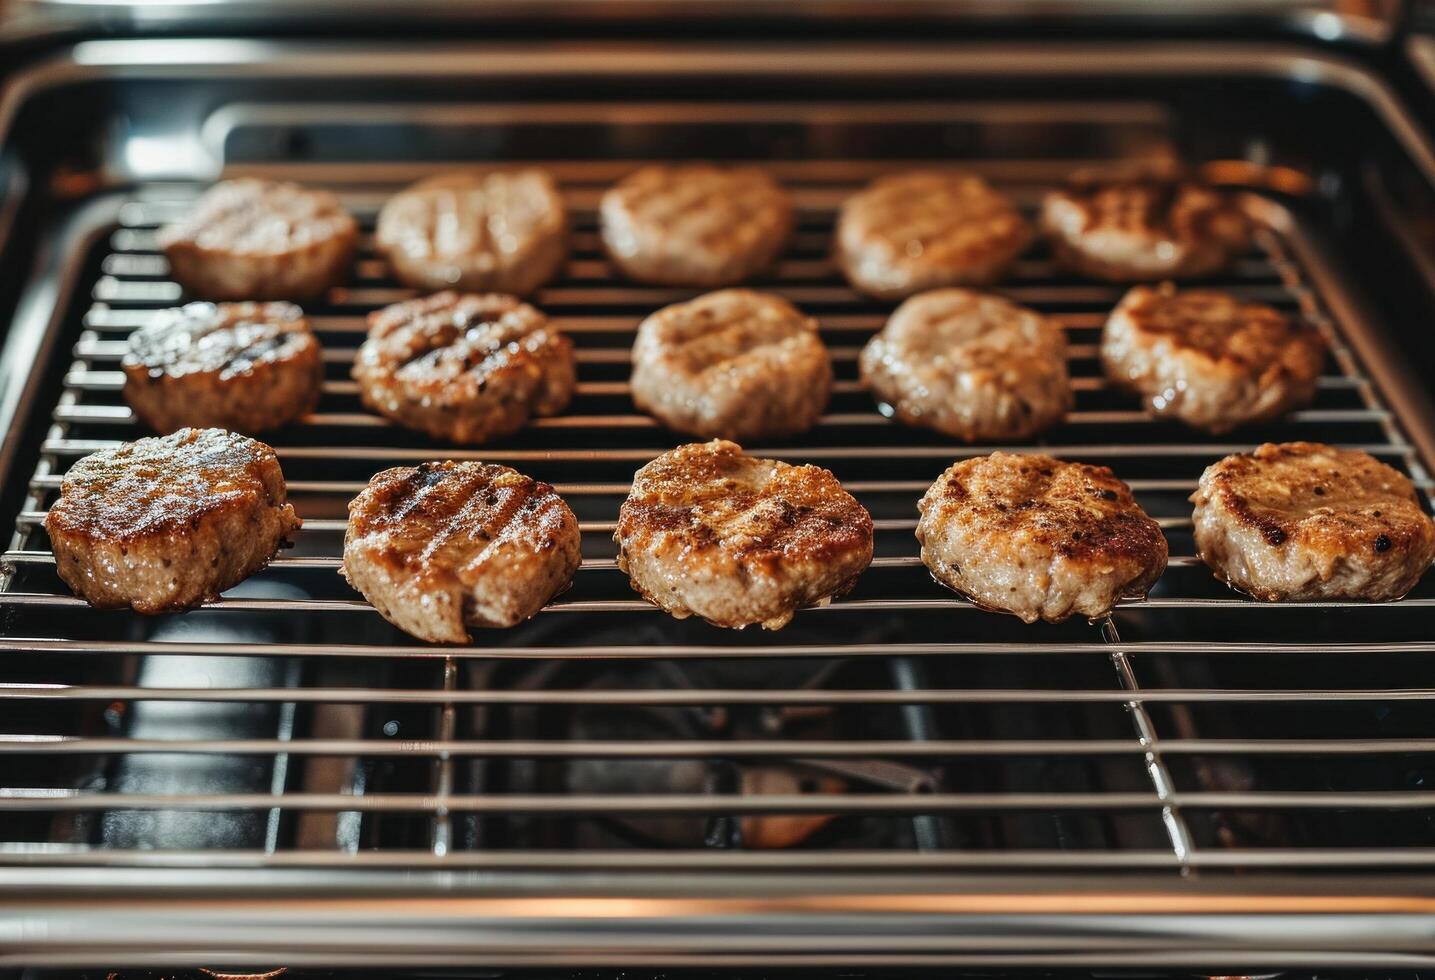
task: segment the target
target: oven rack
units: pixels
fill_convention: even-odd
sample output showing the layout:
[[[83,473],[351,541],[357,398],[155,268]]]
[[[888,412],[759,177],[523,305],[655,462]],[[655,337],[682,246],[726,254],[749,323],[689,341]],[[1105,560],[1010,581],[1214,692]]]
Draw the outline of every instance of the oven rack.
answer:
[[[1151,419],[1101,380],[1094,356],[1100,324],[1122,288],[1071,277],[1038,250],[1020,262],[1000,291],[1057,317],[1069,328],[1077,410],[1040,443],[1044,452],[1114,466],[1171,537],[1172,566],[1147,602],[1123,604],[1106,623],[1023,627],[940,590],[921,570],[912,536],[917,496],[952,459],[983,452],[884,419],[855,381],[854,354],[890,309],[857,296],[837,277],[827,253],[836,204],[890,161],[779,167],[799,203],[799,233],[766,287],[814,313],[833,352],[838,379],[830,411],[806,437],[751,450],[831,467],[877,518],[878,556],[856,591],[776,634],[732,633],[670,620],[630,594],[612,558],[611,532],[628,473],[677,441],[627,403],[626,351],[640,317],[691,292],[630,285],[609,273],[597,239],[593,209],[602,186],[641,161],[545,162],[562,178],[575,220],[574,253],[563,278],[535,299],[577,342],[581,385],[571,410],[494,447],[459,449],[429,443],[362,411],[347,371],[370,309],[414,295],[390,281],[366,234],[352,281],[309,309],[329,371],[318,411],[273,438],[305,525],[291,554],[201,612],[150,620],[89,610],[59,584],[40,522],[67,465],[87,452],[143,435],[118,395],[124,334],[181,296],[153,242],[155,228],[187,206],[193,186],[145,186],[116,208],[117,222],[73,260],[83,295],[62,326],[70,352],[5,563],[6,655],[26,668],[0,687],[0,700],[25,723],[0,736],[0,755],[86,777],[78,785],[41,779],[0,788],[0,813],[28,818],[31,838],[0,843],[0,863],[89,865],[478,866],[573,868],[1165,868],[1187,873],[1258,867],[1305,869],[1435,865],[1435,853],[1407,826],[1408,845],[1339,843],[1327,823],[1352,810],[1411,816],[1423,828],[1431,798],[1417,782],[1344,789],[1336,785],[1262,786],[1259,775],[1281,759],[1389,762],[1435,752],[1435,732],[1316,734],[1310,720],[1266,735],[1205,733],[1194,713],[1252,705],[1321,714],[1349,705],[1435,701],[1435,684],[1400,688],[1354,672],[1309,687],[1290,668],[1225,684],[1225,666],[1238,656],[1284,664],[1300,653],[1344,665],[1435,651],[1424,625],[1435,596],[1427,583],[1399,605],[1319,604],[1261,605],[1221,589],[1193,555],[1185,498],[1204,464],[1263,439],[1309,438],[1362,447],[1410,473],[1427,498],[1435,484],[1351,345],[1340,280],[1278,201],[1252,193],[1249,206],[1264,224],[1257,245],[1218,286],[1309,319],[1332,341],[1316,404],[1262,430],[1212,440]],[[508,462],[556,485],[580,513],[586,554],[574,589],[527,625],[459,647],[422,646],[388,627],[337,578],[343,504],[376,469],[440,457]],[[918,829],[884,850],[852,845],[816,849],[536,850],[489,831],[496,846],[456,847],[453,824],[539,818],[573,821],[637,814],[688,815],[711,821],[770,813],[912,822]],[[523,793],[455,783],[470,760],[692,760],[797,766],[898,764],[931,777],[919,786],[884,785],[861,770],[841,792]],[[596,705],[642,709],[813,710],[881,715],[888,727],[860,735],[635,739],[480,737],[469,716],[506,709],[572,711]],[[698,663],[702,682],[646,688],[609,677],[594,688],[473,687],[475,668],[548,662],[576,664]],[[121,847],[94,828],[114,815],[194,811],[260,815],[264,830],[245,845],[202,850],[142,839]],[[124,790],[116,772],[143,757],[258,759],[268,785]],[[138,723],[163,706],[258,712],[269,729],[194,733]],[[950,718],[1054,712],[1053,731],[979,733]],[[407,844],[372,843],[342,827],[381,825],[389,815],[428,825]],[[390,186],[339,187],[367,230]],[[1062,666],[1048,683],[1013,684],[1001,675],[1023,658]],[[1006,188],[1028,206],[1068,162],[1051,163]],[[846,688],[812,683],[803,664],[860,664]],[[1248,828],[1266,818],[1285,822],[1313,839],[1279,847]],[[1044,818],[1055,828],[1030,835],[1053,846],[1002,846],[1004,827]],[[210,658],[237,658],[245,681],[193,683]],[[1085,772],[1075,786],[1015,772],[1054,763]],[[384,787],[354,781],[386,760],[409,774]],[[363,719],[415,711],[398,738]],[[1064,840],[1061,821],[1089,814],[1095,826]],[[963,660],[979,665],[977,685],[960,684]],[[1252,762],[1244,784],[1228,772],[1233,760]],[[781,683],[752,681],[770,661]],[[967,780],[963,763],[998,771]],[[386,683],[359,684],[372,664]]]

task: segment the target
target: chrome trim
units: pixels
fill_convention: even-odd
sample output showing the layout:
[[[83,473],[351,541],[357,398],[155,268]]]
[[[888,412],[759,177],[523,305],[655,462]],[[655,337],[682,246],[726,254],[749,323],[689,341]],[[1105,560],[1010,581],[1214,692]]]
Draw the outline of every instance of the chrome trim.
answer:
[[[658,0],[490,0],[479,5],[452,0],[415,0],[405,6],[405,17],[437,34],[452,24],[648,22],[662,24],[676,21],[741,19],[750,26],[819,23],[852,29],[911,20],[1027,30],[1043,27],[1100,28],[1114,22],[1144,30],[1194,31],[1237,24],[1252,29],[1280,30],[1326,43],[1345,41],[1373,45],[1391,39],[1400,18],[1401,0],[1382,0],[1368,8],[1319,0],[1168,0],[1159,4],[1132,0],[1050,0],[1018,3],[996,0],[685,0],[678,6]],[[314,0],[300,10],[279,2],[220,4],[202,0],[138,3],[126,0],[14,0],[13,25],[0,18],[0,39],[91,28],[99,21],[112,29],[125,24],[132,30],[201,32],[221,26],[231,30],[271,31],[294,20],[325,22],[331,30],[360,27],[393,11],[381,0]]]
[[[1312,894],[1302,878],[1231,885],[1145,876],[1050,880],[1032,876],[761,875],[712,876],[710,895],[699,900],[673,896],[671,874],[636,872],[620,883],[593,887],[537,870],[412,871],[230,868],[224,872],[152,867],[132,870],[0,869],[0,924],[6,937],[0,964],[187,966],[197,962],[342,966],[536,965],[755,966],[1126,964],[1244,968],[1256,966],[1411,966],[1435,962],[1428,878],[1373,891],[1359,878],[1334,879],[1330,896]],[[162,950],[145,941],[159,921],[170,940]],[[385,900],[351,897],[355,888]],[[172,896],[207,893],[206,902]],[[63,896],[89,894],[82,906]]]
[[[1006,74],[1043,77],[1094,71],[1121,76],[1204,74],[1223,76],[1274,77],[1340,87],[1365,99],[1399,138],[1430,181],[1435,185],[1435,150],[1388,83],[1354,60],[1288,45],[1197,42],[1142,42],[1138,45],[1069,43],[888,45],[864,44],[751,44],[740,50],[709,44],[553,43],[534,48],[515,44],[428,45],[422,51],[375,44],[268,42],[233,39],[87,41],[12,78],[0,92],[0,146],[4,145],[19,104],[39,91],[100,78],[429,77],[558,77],[627,76],[670,77],[733,73],[760,73],[778,76],[824,76],[839,65],[845,76],[908,74],[948,77]]]

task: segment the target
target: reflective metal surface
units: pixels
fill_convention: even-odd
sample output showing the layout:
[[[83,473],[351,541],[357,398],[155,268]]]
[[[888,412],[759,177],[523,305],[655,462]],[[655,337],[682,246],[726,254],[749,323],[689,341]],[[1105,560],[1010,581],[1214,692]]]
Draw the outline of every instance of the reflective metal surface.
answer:
[[[187,43],[153,48],[90,46],[22,81],[5,102],[10,138],[35,158],[70,163],[72,147],[39,140],[27,113],[97,89],[124,108],[118,135],[85,148],[91,190],[55,197],[4,357],[12,419],[0,459],[11,538],[0,602],[0,963],[108,965],[881,965],[1412,966],[1435,962],[1430,915],[1435,676],[1435,581],[1398,604],[1257,604],[1222,589],[1193,556],[1187,498],[1203,465],[1263,439],[1312,438],[1363,447],[1409,472],[1428,499],[1435,418],[1396,339],[1348,270],[1354,258],[1315,193],[1335,165],[1182,99],[1179,88],[1252,76],[1336,88],[1364,108],[1418,175],[1430,147],[1380,82],[1341,62],[1186,49],[1156,71],[1151,50],[867,51],[836,61],[805,52],[658,51],[576,61],[556,52],[313,52]],[[1107,623],[1031,627],[980,611],[934,586],[915,558],[915,499],[952,458],[980,452],[885,420],[856,384],[854,353],[889,311],[850,292],[827,258],[834,208],[879,172],[956,162],[987,174],[1026,206],[1080,165],[1186,158],[1244,188],[1263,234],[1218,286],[1314,322],[1333,344],[1316,403],[1287,419],[1215,440],[1147,418],[1097,376],[1098,327],[1122,290],[1065,274],[1038,248],[1020,262],[1002,291],[1060,318],[1071,332],[1077,411],[1042,448],[1113,466],[1166,529],[1175,559],[1149,602],[1122,604]],[[363,414],[346,372],[370,309],[406,297],[365,242],[352,281],[309,308],[329,367],[319,411],[273,437],[306,529],[274,567],[199,612],[155,619],[87,609],[59,584],[40,521],[76,457],[141,433],[117,392],[124,335],[179,297],[152,234],[215,175],[283,175],[335,188],[368,228],[379,203],[405,181],[472,159],[541,162],[559,177],[576,217],[575,253],[563,278],[536,298],[578,344],[581,388],[572,410],[493,447],[455,451]],[[801,220],[794,247],[764,287],[792,298],[821,321],[840,379],[827,417],[807,436],[754,450],[831,467],[878,519],[878,559],[853,594],[771,635],[672,621],[634,598],[612,560],[612,524],[634,468],[680,440],[632,411],[626,381],[631,332],[642,315],[685,294],[615,279],[599,251],[592,209],[602,188],[645,160],[695,156],[762,162],[794,190]],[[424,647],[389,627],[335,575],[346,500],[382,466],[445,456],[509,461],[558,486],[583,522],[585,561],[574,589],[528,624],[457,647]]]
[[[156,32],[237,30],[260,34],[321,26],[330,33],[378,34],[395,25],[410,31],[443,27],[461,30],[504,24],[545,24],[552,30],[614,25],[670,29],[724,22],[780,29],[818,26],[829,30],[910,29],[918,25],[1029,31],[1055,29],[1108,33],[1125,31],[1234,34],[1278,33],[1330,42],[1381,43],[1396,32],[1404,5],[1398,0],[1171,0],[1159,4],[1132,0],[822,0],[687,0],[490,0],[481,4],[448,0],[415,0],[399,10],[379,0],[303,0],[297,3],[208,0],[11,0],[8,10],[0,6],[0,37],[31,38],[79,33]]]

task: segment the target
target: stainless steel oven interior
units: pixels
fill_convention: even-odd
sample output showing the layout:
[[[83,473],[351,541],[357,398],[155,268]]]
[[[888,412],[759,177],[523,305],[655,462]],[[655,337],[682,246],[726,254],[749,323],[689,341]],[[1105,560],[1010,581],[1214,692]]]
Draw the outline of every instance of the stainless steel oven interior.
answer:
[[[1223,968],[1435,964],[1429,920],[1435,831],[1435,580],[1396,605],[1259,605],[1224,590],[1194,557],[1186,498],[1205,464],[1262,440],[1315,439],[1362,447],[1409,473],[1429,502],[1434,456],[1435,295],[1417,247],[1435,187],[1432,147],[1383,82],[1350,62],[1279,46],[587,46],[403,48],[189,40],[88,42],[16,78],[0,106],[7,193],[0,224],[10,328],[3,357],[0,509],[13,528],[0,585],[0,963],[43,965],[1082,965]],[[406,296],[366,245],[351,282],[308,310],[325,346],[329,374],[317,413],[273,438],[306,527],[270,569],[199,612],[153,619],[88,609],[60,585],[40,522],[67,466],[88,451],[142,434],[117,392],[124,335],[179,297],[153,233],[218,175],[281,176],[336,189],[368,228],[385,195],[418,176],[472,161],[537,161],[560,178],[576,216],[573,261],[538,301],[578,342],[581,385],[572,409],[495,446],[460,450],[427,442],[362,412],[347,370],[369,310]],[[979,611],[933,584],[915,557],[915,499],[952,458],[980,452],[886,420],[856,383],[854,353],[888,311],[848,290],[827,258],[834,208],[877,173],[954,162],[984,174],[1028,205],[1078,167],[1178,161],[1243,190],[1262,233],[1220,286],[1310,320],[1332,341],[1316,404],[1285,419],[1214,440],[1148,417],[1098,378],[1093,343],[1119,289],[1062,272],[1038,248],[1001,289],[1069,327],[1077,411],[1041,444],[1057,455],[1111,465],[1168,532],[1173,562],[1148,602],[1123,604],[1107,621],[1035,627]],[[612,524],[633,469],[678,440],[632,409],[625,382],[632,330],[642,315],[685,294],[615,278],[598,246],[593,207],[603,187],[645,160],[758,160],[794,189],[801,215],[794,248],[763,286],[819,317],[839,377],[830,413],[809,435],[759,449],[832,468],[877,518],[877,560],[853,594],[774,633],[721,631],[658,614],[632,594],[613,561]],[[508,462],[557,485],[583,521],[585,560],[574,589],[528,624],[457,647],[423,647],[386,625],[336,574],[346,501],[379,468],[446,456]]]

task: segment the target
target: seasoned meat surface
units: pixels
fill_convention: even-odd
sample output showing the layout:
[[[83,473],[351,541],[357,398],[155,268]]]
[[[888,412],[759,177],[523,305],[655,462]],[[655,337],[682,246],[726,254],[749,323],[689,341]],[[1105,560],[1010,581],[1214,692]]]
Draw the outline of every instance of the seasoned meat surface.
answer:
[[[554,328],[540,311],[508,295],[443,293],[390,306],[369,316],[369,336],[359,351],[352,371],[365,406],[402,424],[440,439],[476,444],[513,434],[532,418],[556,415],[569,405],[577,379],[572,340]]]
[[[601,235],[609,256],[624,274],[638,282],[707,288],[737,284],[770,266],[786,244],[793,227],[793,209],[788,194],[765,172],[755,168],[720,168],[709,165],[651,166],[637,170],[605,193],[600,204]]]
[[[757,623],[774,630],[788,624],[797,608],[825,602],[850,590],[873,556],[873,524],[867,511],[824,469],[750,457],[731,441],[681,445],[638,470],[629,496],[621,507],[615,539],[619,547],[619,562],[638,592],[679,619],[695,614],[717,626],[738,628]]]
[[[160,229],[158,240],[170,263],[172,274],[191,296],[214,300],[300,300],[315,297],[346,278],[357,240],[358,226],[333,194],[288,183],[245,178],[218,183],[202,194],[186,216]]]
[[[780,297],[739,288],[706,294],[690,302],[669,306],[649,316],[639,327],[633,350],[631,384],[634,403],[671,429],[702,437],[760,439],[800,433],[815,424],[828,403],[833,376],[828,353],[818,334],[818,324]]]
[[[1267,305],[1243,302],[1225,293],[1209,290],[1180,290],[1166,284],[1156,288],[1137,286],[1130,291],[1106,321],[1100,349],[1105,372],[1115,383],[1138,392],[1154,415],[1175,417],[1213,433],[1222,433],[1248,422],[1270,420],[1313,400],[1326,346],[1314,328],[1289,318]]]
[[[476,292],[497,292],[527,296],[555,277],[567,255],[567,214],[561,193],[546,171],[531,169],[490,172],[466,171],[444,174],[418,182],[389,200],[380,212],[375,235],[376,247],[385,254],[401,282],[423,290],[458,289]]]
[[[921,514],[916,531],[922,559],[937,580],[988,609],[1013,613],[1029,623],[1040,619],[1056,623],[1076,613],[1094,619],[1106,615],[1122,596],[1144,596],[1164,572],[1169,549],[1158,524],[1144,513],[1125,484],[1109,468],[1062,461],[1047,456],[997,453],[955,463],[930,487],[918,505]]]
[[[552,487],[507,467],[484,463],[452,461],[389,469],[378,473],[351,503],[344,547],[343,575],[392,625],[429,642],[468,642],[467,626],[510,627],[529,618],[569,585],[581,561],[581,537],[576,517]]]
[[[968,442],[1026,439],[1062,421],[1073,400],[1067,368],[1065,333],[1058,323],[999,297],[951,287],[922,293],[904,302],[860,353],[859,365],[863,381],[900,421],[928,427]]]
[[[1422,508],[1410,479],[1366,453],[1316,443],[1263,444],[1253,452],[1228,456],[1204,470],[1192,499],[1196,545],[1204,561],[1230,586],[1265,601],[1362,600],[1377,602],[1396,600],[1413,588],[1435,558],[1435,524]]]
[[[854,288],[878,298],[895,299],[938,287],[987,284],[996,281],[1031,240],[1031,228],[1012,202],[979,177],[954,172],[920,171],[881,177],[843,204],[837,231],[837,258]]]
[[[60,577],[79,596],[99,608],[128,607],[145,614],[186,609],[211,599],[264,567],[301,523],[287,499],[285,482],[273,449],[261,442],[217,429],[182,429],[168,436],[147,438],[95,453],[76,462],[63,477],[61,494],[45,518]]]
[[[1079,272],[1114,281],[1142,281],[1203,276],[1217,272],[1250,245],[1250,221],[1233,196],[1195,182],[1157,179],[1133,179],[1112,181],[1080,180],[1071,188],[1050,193],[1043,203],[1041,223],[1058,259]]]
[[[279,427],[312,411],[318,405],[324,373],[319,345],[299,308],[286,302],[267,303],[192,303],[177,309],[164,310],[130,335],[121,367],[125,375],[123,397],[143,423],[164,434],[185,426],[221,428],[251,434]]]

